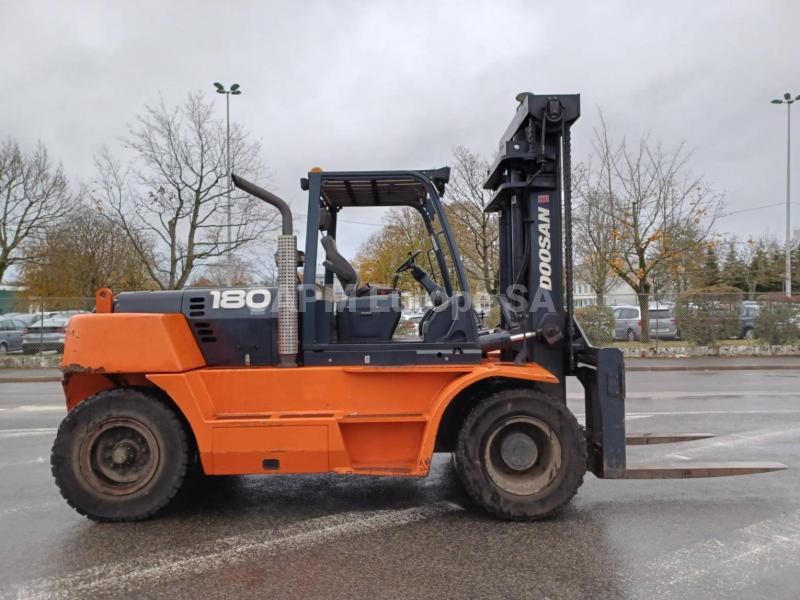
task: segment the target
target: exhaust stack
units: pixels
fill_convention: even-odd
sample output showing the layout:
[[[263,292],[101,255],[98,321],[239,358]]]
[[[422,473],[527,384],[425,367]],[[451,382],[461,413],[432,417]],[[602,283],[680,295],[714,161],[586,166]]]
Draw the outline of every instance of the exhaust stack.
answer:
[[[296,367],[299,342],[298,321],[297,266],[297,239],[293,232],[293,226],[291,210],[285,201],[268,191],[236,175],[231,175],[234,185],[244,191],[277,208],[282,216],[282,234],[278,236],[276,260],[278,269],[277,301],[278,323],[279,330],[278,351],[280,358],[280,367]]]

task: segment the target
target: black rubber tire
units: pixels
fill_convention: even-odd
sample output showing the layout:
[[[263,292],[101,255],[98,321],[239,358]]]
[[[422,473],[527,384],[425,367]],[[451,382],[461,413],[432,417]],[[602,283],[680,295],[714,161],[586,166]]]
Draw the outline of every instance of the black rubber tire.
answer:
[[[186,432],[177,415],[158,397],[144,390],[132,388],[120,388],[101,392],[79,403],[61,422],[51,453],[51,470],[61,494],[76,511],[93,520],[105,522],[138,521],[150,518],[166,507],[179,491],[186,475],[190,452]],[[80,450],[82,441],[87,433],[111,419],[118,418],[134,419],[149,430],[158,446],[160,458],[151,479],[140,489],[125,495],[116,495],[102,492],[92,485],[83,474],[80,465]]]
[[[8,348],[6,343],[4,342],[0,342],[0,355],[6,355],[8,352]]]
[[[459,434],[456,450],[457,473],[470,497],[480,506],[495,516],[511,520],[536,520],[552,515],[571,500],[582,483],[587,466],[587,454],[586,441],[582,428],[568,408],[541,391],[525,389],[510,389],[494,393],[474,407],[465,420]],[[545,423],[555,434],[561,446],[561,465],[552,481],[538,493],[526,496],[513,494],[497,486],[488,474],[484,459],[486,445],[494,429],[508,419],[517,416],[533,417]]]
[[[634,330],[630,329],[629,329],[626,334],[626,340],[629,342],[633,342],[637,340]]]

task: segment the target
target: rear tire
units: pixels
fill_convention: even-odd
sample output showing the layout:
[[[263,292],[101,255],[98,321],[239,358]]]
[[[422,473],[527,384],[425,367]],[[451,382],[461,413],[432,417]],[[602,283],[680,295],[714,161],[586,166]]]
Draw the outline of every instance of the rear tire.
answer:
[[[631,329],[629,329],[626,334],[626,338],[628,342],[633,342],[637,340],[635,332]]]
[[[567,407],[540,391],[514,389],[497,392],[475,406],[466,419],[459,434],[456,450],[456,471],[469,495],[477,504],[498,517],[515,520],[536,520],[554,514],[573,497],[582,483],[587,464],[586,441],[581,427]]]
[[[0,356],[6,355],[8,352],[8,348],[5,342],[0,342]]]
[[[176,414],[155,396],[143,390],[130,388],[120,388],[102,392],[78,404],[61,423],[52,449],[51,460],[52,473],[62,495],[77,512],[97,521],[136,521],[150,518],[168,505],[183,485],[189,459],[189,446],[185,429]]]

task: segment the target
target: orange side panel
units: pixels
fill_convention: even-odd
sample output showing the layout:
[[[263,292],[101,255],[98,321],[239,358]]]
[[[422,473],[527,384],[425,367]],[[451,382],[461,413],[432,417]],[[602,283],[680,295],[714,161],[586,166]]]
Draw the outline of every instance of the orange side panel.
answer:
[[[147,374],[149,381],[166,391],[181,409],[193,428],[205,471],[210,474],[291,473],[334,471],[339,473],[427,475],[439,424],[447,406],[460,391],[482,379],[498,377],[555,383],[558,379],[537,364],[520,366],[488,360],[479,365],[380,367],[306,367],[285,369],[269,367],[200,369],[182,374]]]
[[[328,429],[327,425],[283,425],[275,424],[271,426],[247,427],[218,427],[213,429],[214,458],[215,474],[236,474],[244,470],[248,472],[268,472],[272,471],[297,473],[312,472],[324,472],[329,470]],[[265,465],[265,460],[274,462]]]
[[[432,398],[451,381],[471,371],[474,366],[462,367],[410,367],[406,368],[318,367],[231,369],[206,369],[197,372],[213,404],[214,416],[225,418],[257,416],[267,413],[339,412],[349,416],[400,412],[421,414],[428,410]]]
[[[340,429],[346,451],[353,469],[357,471],[378,469],[395,470],[399,473],[410,472],[414,470],[422,436],[425,426],[425,422],[400,422],[354,423],[340,422]]]
[[[61,367],[66,372],[137,373],[162,373],[187,371],[205,366],[205,362],[183,314],[102,313],[76,315],[70,319],[65,336],[65,346]]]

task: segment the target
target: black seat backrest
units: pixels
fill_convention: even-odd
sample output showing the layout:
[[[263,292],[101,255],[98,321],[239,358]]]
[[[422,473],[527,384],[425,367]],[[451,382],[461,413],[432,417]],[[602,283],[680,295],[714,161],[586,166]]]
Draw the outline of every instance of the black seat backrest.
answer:
[[[326,259],[322,264],[336,275],[345,291],[348,295],[355,294],[359,281],[357,273],[353,267],[337,250],[335,240],[332,236],[326,235],[321,239],[321,243],[326,254]]]

